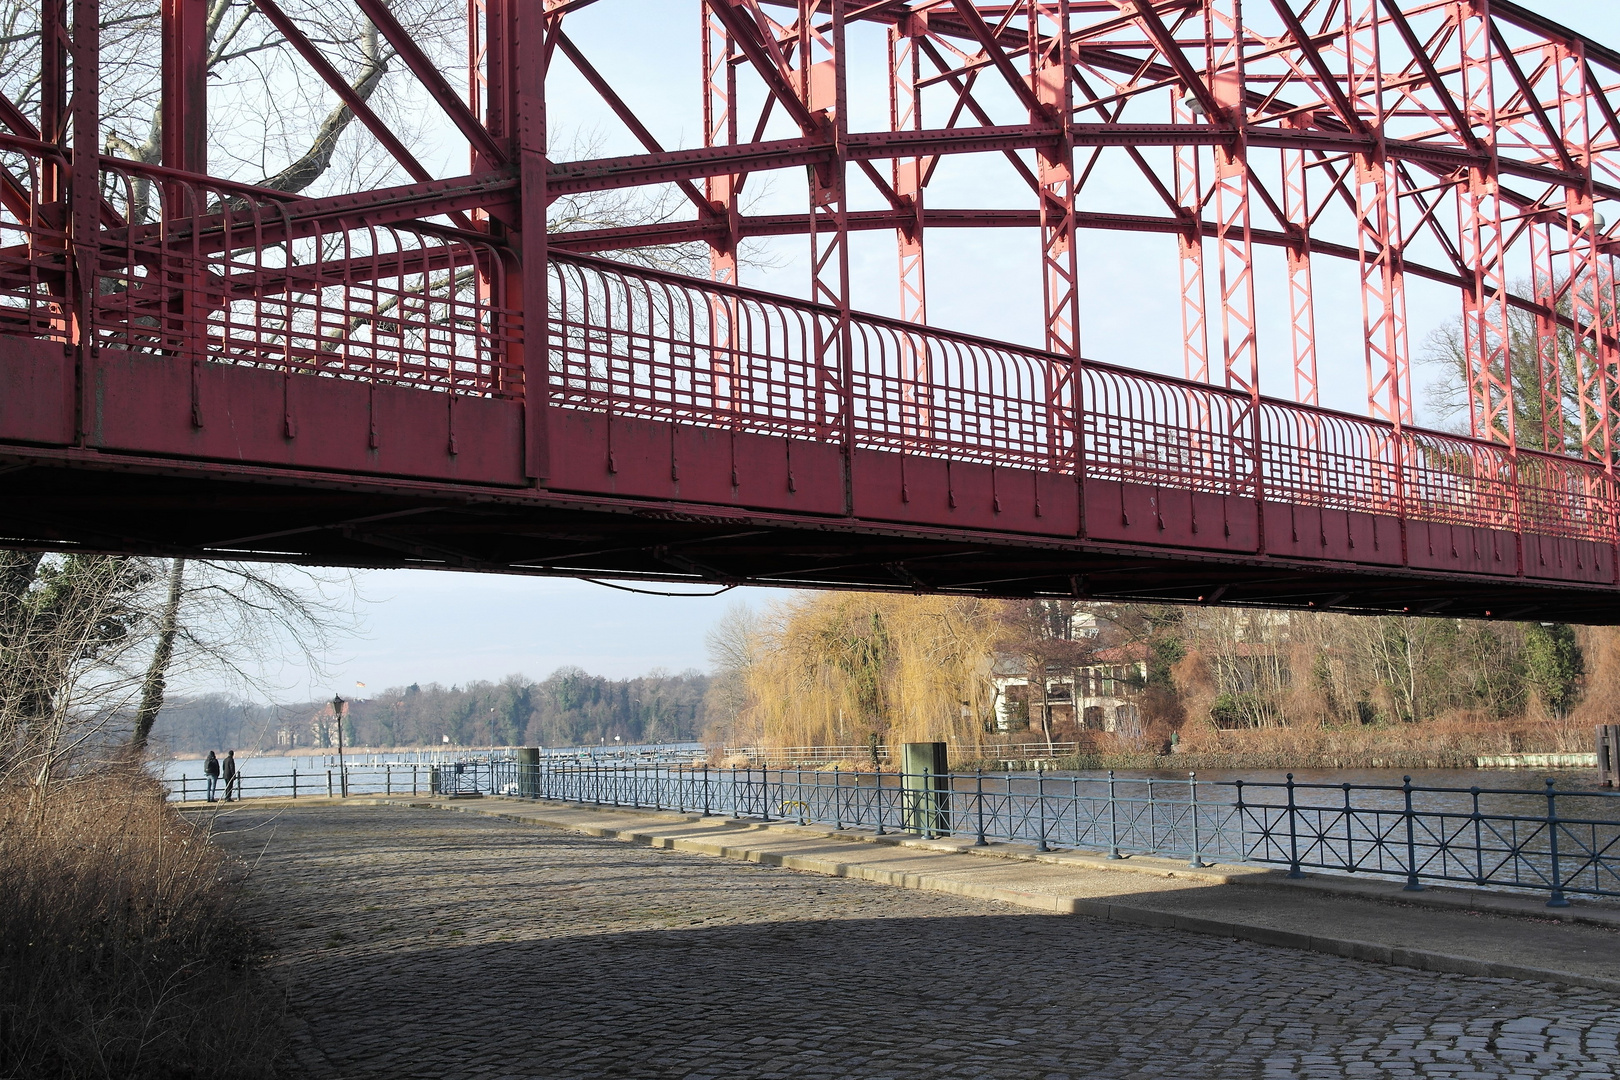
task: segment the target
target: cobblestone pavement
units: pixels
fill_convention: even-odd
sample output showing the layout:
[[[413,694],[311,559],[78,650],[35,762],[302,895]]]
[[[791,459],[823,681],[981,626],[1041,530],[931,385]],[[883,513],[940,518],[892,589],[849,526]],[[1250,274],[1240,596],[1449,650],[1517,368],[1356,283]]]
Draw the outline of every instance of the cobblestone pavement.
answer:
[[[875,1078],[989,1077],[1040,1080],[1152,1078],[1620,1077],[1620,1000],[1597,991],[1412,971],[1204,936],[1022,911],[1009,906],[671,852],[443,811],[356,807],[236,810],[216,822],[217,838],[256,866],[250,890],[305,1028],[297,1075],[352,1080]]]

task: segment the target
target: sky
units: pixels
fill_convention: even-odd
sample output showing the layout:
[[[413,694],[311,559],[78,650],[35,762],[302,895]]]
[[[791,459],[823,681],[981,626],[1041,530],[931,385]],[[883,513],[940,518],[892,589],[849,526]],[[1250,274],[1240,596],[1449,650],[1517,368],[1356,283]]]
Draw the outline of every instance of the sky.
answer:
[[[537,680],[566,665],[614,678],[708,666],[704,636],[733,604],[759,608],[790,595],[778,590],[739,588],[720,595],[671,597],[637,595],[582,581],[427,571],[375,571],[355,575],[360,632],[340,642],[321,672],[291,663],[267,662],[264,686],[248,695],[288,701],[322,698],[333,692],[369,696],[391,686],[495,680],[519,672]],[[571,15],[565,28],[669,148],[702,144],[696,81],[700,63],[693,4],[653,0],[614,0]],[[1180,374],[1180,324],[1166,280],[1176,280],[1174,248],[1166,242],[1102,233],[1081,250],[1085,355]],[[938,230],[929,236],[929,299],[931,322],[1006,340],[1035,343],[1040,321],[1039,283],[1030,238],[1000,230]],[[1355,305],[1318,305],[1324,404],[1360,411],[1355,398],[1364,392],[1359,353],[1360,313]],[[598,140],[603,154],[641,152],[581,80],[567,69],[554,72],[548,90],[548,115],[554,131]],[[852,243],[852,288],[858,308],[891,314],[895,307],[893,237],[869,233]],[[1019,205],[1017,187],[990,163],[941,172],[929,190],[931,205]],[[1620,4],[1610,0],[1530,0],[1532,9],[1600,41],[1620,47]],[[772,265],[744,268],[744,283],[803,296],[808,278],[803,252],[790,241],[754,253]],[[1455,308],[1454,295],[1415,286],[1409,298],[1414,347]],[[764,191],[751,213],[803,210],[803,185],[787,179]],[[881,126],[887,119],[864,114],[887,105],[880,93],[853,93],[852,125]],[[462,150],[427,123],[424,137],[449,175]],[[856,63],[884,72],[882,38],[852,40]],[[1100,197],[1127,210],[1142,193],[1102,175]],[[1262,308],[1282,279],[1276,268],[1256,271]],[[1318,295],[1335,287],[1335,268],[1318,272]],[[622,33],[627,10],[635,9],[637,32]],[[1262,310],[1262,331],[1277,312]],[[200,682],[181,691],[216,689]]]

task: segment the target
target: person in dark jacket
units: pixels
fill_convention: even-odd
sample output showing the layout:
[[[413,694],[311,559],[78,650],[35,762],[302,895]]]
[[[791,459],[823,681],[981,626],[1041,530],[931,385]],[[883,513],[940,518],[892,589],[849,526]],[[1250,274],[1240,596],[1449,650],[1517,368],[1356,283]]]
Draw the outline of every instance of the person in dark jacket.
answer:
[[[233,801],[233,791],[235,787],[237,775],[236,764],[234,758],[234,750],[229,750],[221,765],[221,773],[224,784],[224,801],[228,802]]]
[[[207,801],[212,802],[216,801],[216,789],[220,777],[221,767],[215,752],[211,750],[206,759],[204,769],[207,780]]]

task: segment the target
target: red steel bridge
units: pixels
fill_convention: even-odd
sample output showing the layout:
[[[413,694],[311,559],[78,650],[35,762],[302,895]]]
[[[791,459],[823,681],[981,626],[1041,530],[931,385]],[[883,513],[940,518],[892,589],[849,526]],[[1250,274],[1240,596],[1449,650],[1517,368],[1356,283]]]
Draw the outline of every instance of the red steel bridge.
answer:
[[[1614,256],[1620,244],[1620,53],[1502,0],[658,0],[660,17],[679,7],[702,52],[686,87],[703,143],[687,150],[624,102],[638,74],[570,28],[608,13],[632,37],[652,10],[632,0],[468,0],[465,65],[448,72],[380,0],[353,0],[466,149],[467,170],[438,176],[419,162],[341,73],[286,0],[252,0],[304,66],[393,158],[403,184],[305,197],[209,176],[206,0],[161,0],[161,165],[109,155],[100,107],[98,0],[43,0],[38,104],[0,103],[0,542],[11,546],[669,581],[1276,605],[1352,611],[1608,621],[1618,618],[1620,334]],[[1175,247],[1184,375],[1157,375],[1082,350],[1082,267],[1120,232]],[[925,250],[944,229],[1002,229],[1039,264],[1045,329],[1038,348],[951,332],[927,303]],[[1467,433],[1414,425],[1407,284],[1454,297]],[[547,129],[570,121],[546,96],[563,71],[598,95],[640,152],[580,161],[548,157]],[[1317,310],[1324,303],[1359,314],[1366,409],[1335,411],[1319,405]],[[548,230],[548,206],[634,188],[674,191],[686,212],[639,223]],[[784,235],[808,244],[808,300],[757,291],[739,281],[738,242]],[[893,300],[852,296],[851,236],[893,237],[900,301],[895,318],[862,313]],[[931,182],[975,154],[1005,180],[991,207],[930,197]],[[707,245],[708,277],[653,270],[635,252],[676,244]],[[748,194],[768,175],[804,194],[800,213],[753,214]],[[1265,336],[1255,270],[1271,261],[1287,294],[1259,296],[1286,316]],[[1103,175],[1140,193],[1139,212],[1116,212],[1093,193]]]

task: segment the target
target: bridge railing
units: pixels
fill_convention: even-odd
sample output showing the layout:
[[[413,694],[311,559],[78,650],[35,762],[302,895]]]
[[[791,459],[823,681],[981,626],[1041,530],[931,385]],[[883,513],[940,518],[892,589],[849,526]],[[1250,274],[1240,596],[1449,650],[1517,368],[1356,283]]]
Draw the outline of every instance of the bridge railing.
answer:
[[[1620,795],[1556,789],[1550,779],[1541,790],[1387,784],[1264,782],[1131,777],[993,773],[913,774],[793,768],[607,767],[562,763],[492,765],[490,792],[589,804],[769,820],[963,839],[980,844],[996,841],[1097,852],[1116,858],[1145,855],[1277,866],[1298,877],[1309,871],[1372,876],[1418,889],[1429,883],[1528,890],[1548,895],[1550,905],[1562,905],[1569,894],[1620,896]]]
[[[557,406],[821,440],[950,459],[1071,473],[1102,479],[1614,543],[1617,485],[1598,464],[1451,434],[1408,428],[1268,397],[1260,401],[1224,388],[1088,361],[1076,365],[1054,354],[863,314],[853,315],[847,351],[835,339],[836,313],[820,305],[580,256],[552,257],[551,396]]]
[[[103,220],[92,257],[97,277],[86,319],[100,347],[483,396],[520,397],[522,373],[511,348],[521,337],[519,318],[505,303],[507,265],[500,248],[471,234],[414,223],[354,227],[340,217],[301,217],[300,204],[281,193],[212,179],[204,182],[156,166],[102,159]]]
[[[554,254],[549,264],[548,400],[558,407],[620,414],[1148,485],[1614,543],[1619,486],[1599,463],[1386,423],[1275,399],[1254,400],[1230,390],[860,313],[843,329],[833,308],[588,257]],[[88,257],[97,277],[85,312],[74,312],[64,202],[40,194],[62,190],[67,161],[50,145],[0,134],[0,333],[64,341],[81,315],[102,347],[483,396],[519,398],[523,391],[521,314],[511,306],[510,253],[475,233],[415,222],[358,227],[337,216],[312,216],[283,193],[103,157],[101,226]]]
[[[68,295],[68,227],[66,202],[41,197],[50,188],[61,188],[68,162],[56,147],[0,132],[0,334],[42,339],[67,341],[71,308]]]

